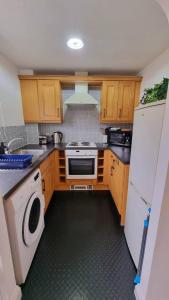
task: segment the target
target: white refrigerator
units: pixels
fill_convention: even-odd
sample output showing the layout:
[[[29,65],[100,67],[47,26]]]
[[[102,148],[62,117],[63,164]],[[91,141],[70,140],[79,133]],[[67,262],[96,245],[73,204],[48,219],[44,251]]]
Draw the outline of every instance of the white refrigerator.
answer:
[[[142,105],[135,110],[133,132],[130,167],[129,182],[125,226],[124,230],[128,246],[132,257],[136,267],[138,267],[142,238],[144,223],[148,213],[148,208],[151,207],[158,158],[161,136],[165,106],[165,101],[159,101],[152,104]]]

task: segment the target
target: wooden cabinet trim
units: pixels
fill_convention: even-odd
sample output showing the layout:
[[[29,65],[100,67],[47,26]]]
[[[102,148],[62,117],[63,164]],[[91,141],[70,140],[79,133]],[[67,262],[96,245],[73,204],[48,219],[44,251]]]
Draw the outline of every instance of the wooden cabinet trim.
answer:
[[[101,85],[103,81],[126,80],[140,82],[142,81],[142,77],[138,76],[123,76],[109,75],[105,75],[81,76],[76,76],[58,75],[20,75],[18,76],[20,80],[25,80],[23,79],[29,80],[33,79],[40,80],[59,80],[63,85],[67,83],[71,83],[73,84],[77,82],[86,82],[92,85],[99,84]]]

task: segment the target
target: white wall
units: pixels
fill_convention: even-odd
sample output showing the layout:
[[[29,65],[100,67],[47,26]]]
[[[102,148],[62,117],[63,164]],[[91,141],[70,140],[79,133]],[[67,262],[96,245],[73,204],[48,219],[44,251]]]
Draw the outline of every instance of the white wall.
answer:
[[[150,64],[143,70],[138,74],[143,77],[143,80],[141,86],[141,95],[142,95],[145,88],[148,88],[153,86],[153,85],[162,81],[163,77],[165,77],[165,76],[169,78],[169,48],[159,56]]]
[[[10,62],[10,61],[0,54],[0,126],[12,126],[23,125],[24,123],[23,118],[23,114],[21,100],[20,88],[19,81],[17,75],[18,75],[18,71],[14,64]]]

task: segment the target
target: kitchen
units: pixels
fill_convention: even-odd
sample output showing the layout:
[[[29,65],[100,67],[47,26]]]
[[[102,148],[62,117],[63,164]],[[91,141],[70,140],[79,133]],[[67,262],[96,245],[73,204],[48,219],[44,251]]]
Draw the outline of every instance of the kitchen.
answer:
[[[163,174],[161,198],[168,192],[166,188],[168,159],[166,142],[168,118],[167,84],[164,78],[168,78],[168,60],[169,56],[168,21],[159,5],[153,1],[134,4],[130,0],[139,19],[148,11],[155,10],[151,19],[144,17],[150,34],[155,34],[154,23],[159,18],[158,41],[148,41],[144,50],[146,55],[140,54],[138,47],[134,48],[135,58],[123,52],[124,57],[130,57],[129,62],[117,55],[118,65],[110,65],[111,49],[104,56],[104,65],[99,59],[93,66],[89,56],[90,40],[73,41],[73,46],[80,49],[72,50],[66,44],[67,40],[61,42],[64,51],[54,65],[55,51],[50,50],[46,55],[36,42],[35,44],[40,54],[38,59],[37,53],[26,49],[27,39],[21,48],[12,53],[7,44],[3,43],[0,58],[0,126],[1,157],[0,184],[3,227],[6,238],[5,247],[0,242],[0,295],[2,299],[20,299],[22,294],[23,299],[133,299],[157,299],[154,291],[150,286],[158,280],[151,273],[151,269],[155,269],[160,254],[159,246],[155,244],[163,235],[159,235],[162,215],[165,211],[155,195],[159,191],[157,178]],[[43,26],[50,27],[49,23],[44,23],[43,15],[46,9],[50,10],[51,17],[55,18],[52,1],[50,5],[44,4],[40,9]],[[23,11],[29,16],[32,8],[31,3],[23,8],[15,3],[13,8],[16,14],[17,7],[21,19]],[[2,16],[1,23],[3,29],[15,37],[13,29]],[[165,300],[168,291],[161,282],[157,286],[157,292]],[[150,87],[154,91],[158,89],[158,97],[152,101],[147,91]],[[38,24],[37,32],[40,38],[39,44],[44,43],[44,37]],[[37,24],[38,11],[36,6],[31,24]],[[4,262],[9,259],[10,274],[6,275]],[[145,220],[149,223],[148,234],[144,227]],[[6,3],[4,15],[8,15],[8,7]],[[23,31],[28,30],[26,18]],[[121,4],[116,4],[116,9],[120,12]],[[25,40],[21,32],[17,39]],[[141,239],[147,235],[146,245]],[[15,22],[18,32],[22,29]],[[166,171],[159,171],[162,164]],[[144,34],[139,40],[144,43]],[[63,6],[61,11],[68,15]],[[87,11],[84,6],[84,19]],[[132,14],[125,15],[130,19]],[[153,259],[153,253],[158,257]],[[15,15],[11,17],[16,21]],[[76,21],[81,25],[81,20]]]

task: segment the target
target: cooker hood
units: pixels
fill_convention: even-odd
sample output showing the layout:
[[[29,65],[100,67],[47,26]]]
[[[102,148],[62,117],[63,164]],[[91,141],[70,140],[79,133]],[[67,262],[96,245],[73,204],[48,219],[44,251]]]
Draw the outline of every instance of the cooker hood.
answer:
[[[98,105],[98,101],[88,93],[88,84],[86,83],[75,83],[75,93],[66,100],[65,100],[64,104],[69,105]],[[89,74],[85,72],[81,72],[77,73],[76,71],[75,75],[85,76]]]

